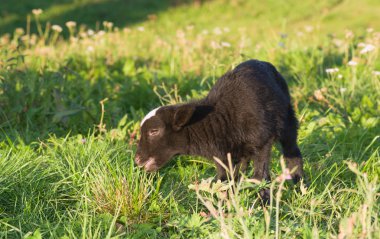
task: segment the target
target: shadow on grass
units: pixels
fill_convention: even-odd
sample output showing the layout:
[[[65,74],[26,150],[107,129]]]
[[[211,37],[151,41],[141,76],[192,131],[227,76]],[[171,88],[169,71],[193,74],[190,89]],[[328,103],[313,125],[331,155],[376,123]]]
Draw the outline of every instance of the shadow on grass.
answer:
[[[0,82],[0,86],[3,90],[0,100],[0,141],[9,136],[13,142],[17,137],[25,143],[46,139],[51,134],[61,137],[71,134],[87,134],[95,128],[100,122],[102,112],[100,101],[107,98],[103,123],[110,129],[117,127],[122,118],[127,115],[128,121],[132,120],[139,121],[147,111],[162,104],[155,92],[154,87],[164,84],[171,90],[175,84],[181,84],[182,89],[197,90],[201,89],[199,76],[189,76],[185,81],[181,82],[171,73],[170,69],[151,59],[135,58],[122,58],[108,64],[105,57],[98,58],[93,62],[88,62],[85,57],[77,56],[68,59],[57,71],[44,70],[40,73],[33,70],[11,70],[2,73],[4,80]],[[183,97],[189,93],[185,90],[178,90]]]
[[[68,21],[74,21],[81,25],[82,24],[86,25],[91,28],[98,28],[103,21],[108,21],[113,22],[115,26],[122,27],[134,24],[148,19],[150,15],[157,14],[170,8],[185,4],[203,1],[183,0],[162,0],[158,1],[152,0],[85,0],[81,1],[75,0],[66,0],[62,1],[56,0],[36,0],[32,1],[26,0],[15,1],[11,0],[5,0],[1,2],[0,17],[0,35],[7,33],[11,33],[18,27],[26,28],[26,19],[33,9],[41,9],[45,12],[40,16],[41,22],[44,26],[48,21],[52,24],[57,24],[63,26]],[[34,22],[32,25],[32,32],[37,32]]]

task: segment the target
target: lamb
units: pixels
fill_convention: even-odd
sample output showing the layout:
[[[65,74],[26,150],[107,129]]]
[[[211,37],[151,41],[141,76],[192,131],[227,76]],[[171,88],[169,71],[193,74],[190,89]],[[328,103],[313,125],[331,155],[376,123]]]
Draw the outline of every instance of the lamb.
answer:
[[[287,167],[291,172],[292,179],[295,183],[304,177],[302,156],[297,143],[297,135],[298,123],[291,102],[288,87],[284,79],[272,64],[257,60],[249,60],[240,64],[234,69],[224,74],[215,84],[205,98],[187,103],[159,107],[148,113],[141,122],[141,134],[135,158],[135,163],[147,171],[155,171],[162,167],[175,155],[198,155],[215,161],[218,180],[227,180],[227,173],[224,168],[214,160],[215,156],[228,166],[227,155],[231,153],[232,163],[236,169],[243,171],[247,168],[247,164],[252,160],[254,165],[253,179],[270,181],[269,169],[272,145],[276,141],[280,142]],[[267,189],[259,193],[264,200],[269,200],[269,193]]]

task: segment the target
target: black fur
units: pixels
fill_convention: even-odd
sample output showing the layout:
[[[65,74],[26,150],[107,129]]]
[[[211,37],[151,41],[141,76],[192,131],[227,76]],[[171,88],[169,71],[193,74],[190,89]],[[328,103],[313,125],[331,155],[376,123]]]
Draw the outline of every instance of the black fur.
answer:
[[[292,175],[294,182],[303,177],[303,166],[301,153],[297,145],[297,131],[298,123],[293,110],[287,85],[284,79],[270,63],[256,60],[250,60],[240,64],[233,70],[228,72],[219,79],[209,93],[206,98],[185,104],[166,106],[159,108],[155,116],[147,120],[141,127],[141,137],[136,155],[136,163],[149,171],[153,171],[163,166],[169,159],[178,154],[197,155],[203,156],[212,160],[217,157],[227,164],[227,154],[231,153],[234,165],[244,170],[251,159],[254,163],[254,178],[260,180],[270,180],[269,168],[271,148],[273,143],[277,140],[281,143],[287,166],[290,170],[295,169]],[[217,163],[218,179],[225,180],[227,176],[225,170]],[[265,199],[267,192],[261,192]]]

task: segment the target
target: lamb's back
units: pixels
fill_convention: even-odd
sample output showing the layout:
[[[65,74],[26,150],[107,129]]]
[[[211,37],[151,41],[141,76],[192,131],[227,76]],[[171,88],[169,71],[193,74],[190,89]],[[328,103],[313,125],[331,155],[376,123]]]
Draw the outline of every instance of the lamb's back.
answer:
[[[277,71],[274,66],[266,62],[255,60],[250,60],[240,64],[234,69],[228,72],[219,79],[211,90],[206,98],[207,101],[214,105],[215,109],[215,114],[222,114],[227,120],[226,127],[230,127],[231,131],[235,131],[247,138],[268,137],[274,134],[278,135],[281,130],[283,122],[287,115],[288,109],[290,105],[290,98],[287,85],[285,81]]]

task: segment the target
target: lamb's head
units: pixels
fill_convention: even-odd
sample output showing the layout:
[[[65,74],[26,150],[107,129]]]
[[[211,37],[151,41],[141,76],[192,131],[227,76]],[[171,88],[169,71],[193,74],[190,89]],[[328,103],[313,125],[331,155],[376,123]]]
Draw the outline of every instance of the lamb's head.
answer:
[[[184,134],[183,127],[190,119],[193,113],[194,107],[186,107],[166,106],[157,108],[148,113],[141,122],[140,134],[141,133],[135,158],[135,161],[138,166],[143,167],[147,171],[156,171],[164,165],[175,155],[184,153],[187,143],[187,138]]]
[[[140,132],[141,134],[135,158],[135,161],[138,166],[143,167],[147,171],[156,171],[167,163],[175,155],[187,153],[187,147],[189,143],[189,139],[184,129],[188,126],[200,120],[211,111],[211,108],[207,106],[201,106],[193,104],[183,104],[181,105],[164,106],[155,109],[148,113],[141,122]]]

